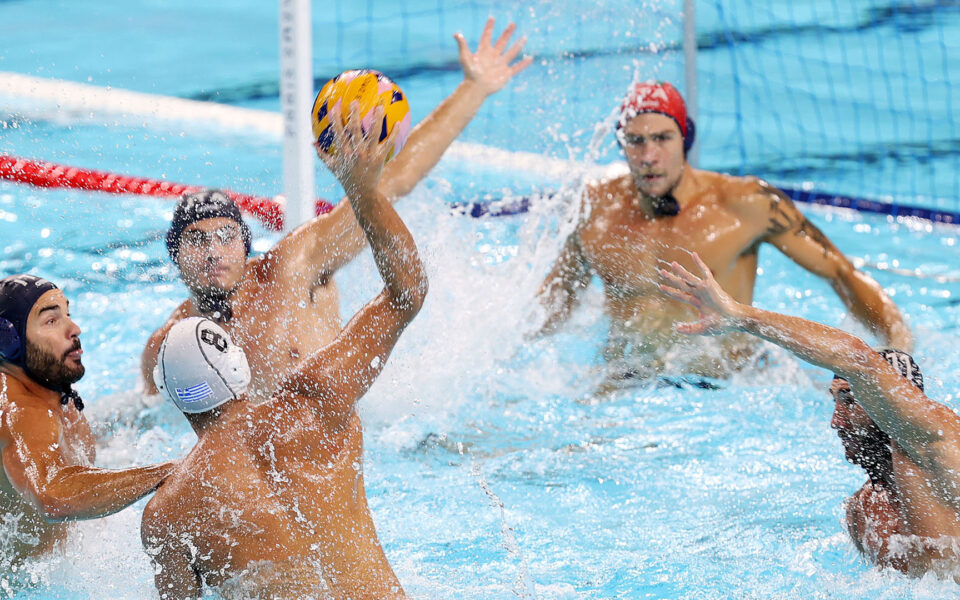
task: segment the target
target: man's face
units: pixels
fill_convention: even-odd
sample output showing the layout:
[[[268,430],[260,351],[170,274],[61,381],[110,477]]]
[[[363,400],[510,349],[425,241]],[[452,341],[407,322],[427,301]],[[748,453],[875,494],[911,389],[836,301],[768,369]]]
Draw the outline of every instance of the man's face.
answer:
[[[682,135],[679,127],[673,119],[660,113],[642,113],[628,121],[618,133],[632,175],[639,191],[644,195],[650,197],[661,197],[672,191],[682,176],[685,164]]]
[[[868,473],[886,460],[889,453],[889,439],[869,416],[865,410],[855,402],[849,383],[841,379],[833,379],[830,390],[835,402],[834,412],[831,421],[831,427],[836,430],[845,450],[845,456],[848,461],[866,469]]]
[[[26,364],[35,376],[46,382],[51,383],[59,387],[65,387],[79,380],[83,375],[85,370],[81,360],[82,352],[79,337],[81,330],[70,318],[68,301],[60,290],[50,290],[43,294],[34,305],[27,319],[25,344]]]
[[[178,261],[182,279],[193,293],[202,297],[226,297],[236,288],[244,271],[246,260],[246,249],[240,225],[232,219],[223,217],[200,220],[185,228],[180,238]]]

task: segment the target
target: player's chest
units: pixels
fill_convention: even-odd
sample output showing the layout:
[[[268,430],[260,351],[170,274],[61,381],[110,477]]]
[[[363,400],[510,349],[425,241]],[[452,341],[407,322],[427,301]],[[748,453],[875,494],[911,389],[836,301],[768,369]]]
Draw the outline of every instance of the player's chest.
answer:
[[[633,211],[617,211],[596,216],[581,230],[580,239],[581,247],[592,269],[603,279],[609,282],[638,277],[657,279],[657,270],[667,263],[674,261],[689,265],[691,252],[697,252],[714,270],[723,270],[754,242],[738,218],[724,211],[699,209],[668,218],[646,218]]]

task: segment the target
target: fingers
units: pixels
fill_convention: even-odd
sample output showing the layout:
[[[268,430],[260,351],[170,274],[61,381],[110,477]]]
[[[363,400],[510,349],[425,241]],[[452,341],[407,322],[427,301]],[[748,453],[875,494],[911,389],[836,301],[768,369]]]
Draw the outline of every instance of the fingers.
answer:
[[[396,139],[399,134],[400,128],[395,124],[387,136],[379,145],[380,153],[379,151],[380,157],[379,158],[385,161],[390,152],[395,148]],[[381,117],[381,123],[383,122],[383,118]]]
[[[379,102],[370,112],[370,120],[367,129],[364,133],[364,145],[369,148],[374,148],[379,142],[382,134],[385,111],[385,105]]]
[[[516,29],[516,23],[510,23],[504,30],[501,34],[494,47],[496,48],[498,52],[503,52],[509,42],[510,38]]]
[[[454,37],[458,45],[459,57],[461,63],[463,63],[471,54],[468,43],[466,41],[462,33],[455,33]]]
[[[659,272],[662,279],[663,279],[679,290],[684,289],[688,289],[686,282],[682,280],[679,276],[665,269],[660,269]]]
[[[504,56],[505,62],[509,64],[511,62],[518,56],[527,42],[527,38],[524,36],[519,39],[506,53]]]
[[[693,252],[692,255],[693,260],[700,270],[702,279],[708,279],[712,277],[712,274],[709,268],[701,258],[697,252]]]
[[[534,56],[528,56],[524,58],[524,59],[510,67],[510,76],[512,77],[518,73],[522,71],[531,65],[534,59]]]
[[[684,292],[677,288],[666,284],[658,284],[659,289],[669,296],[676,299],[687,303],[693,305],[697,302],[693,295],[687,292]]]
[[[671,264],[672,272],[678,276],[685,283],[691,286],[695,286],[701,283],[701,279],[689,272],[681,265],[674,260]]]
[[[493,17],[489,17],[485,25],[483,30],[478,48],[489,47],[491,44],[492,34],[494,26],[495,19]]]
[[[706,329],[706,325],[699,321],[694,322],[690,322],[678,323],[676,326],[676,332],[687,334],[694,335],[703,333]]]

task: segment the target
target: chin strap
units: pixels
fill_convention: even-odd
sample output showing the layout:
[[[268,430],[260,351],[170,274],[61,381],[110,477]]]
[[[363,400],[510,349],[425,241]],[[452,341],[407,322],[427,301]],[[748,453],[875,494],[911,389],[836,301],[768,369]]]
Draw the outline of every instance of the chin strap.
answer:
[[[61,392],[60,401],[61,405],[67,405],[71,400],[78,411],[82,412],[84,408],[84,404],[82,399],[78,393],[72,387],[68,387],[66,390]]]
[[[656,216],[676,216],[680,211],[679,203],[671,192],[663,196],[652,199],[652,207]]]
[[[198,307],[201,313],[217,323],[225,323],[230,321],[233,315],[231,304],[228,298],[209,298],[201,302]]]

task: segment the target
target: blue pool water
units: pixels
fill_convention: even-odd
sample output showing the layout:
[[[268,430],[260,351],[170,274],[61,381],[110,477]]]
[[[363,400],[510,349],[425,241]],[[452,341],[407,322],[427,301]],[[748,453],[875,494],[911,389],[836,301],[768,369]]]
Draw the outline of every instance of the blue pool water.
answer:
[[[843,532],[841,502],[863,482],[862,474],[844,461],[840,445],[830,428],[829,375],[775,351],[769,370],[742,373],[721,391],[640,388],[592,406],[581,402],[597,382],[597,350],[605,332],[599,288],[593,287],[567,329],[552,338],[528,343],[522,335],[533,326],[533,294],[559,247],[558,230],[573,193],[541,201],[523,217],[476,220],[448,212],[449,202],[561,187],[564,183],[477,165],[468,160],[445,162],[399,207],[426,259],[431,279],[431,297],[362,405],[366,434],[366,481],[370,503],[385,550],[407,591],[416,598],[940,598],[957,595],[956,584],[879,572],[860,559]],[[0,183],[0,273],[31,270],[63,285],[83,333],[88,374],[79,386],[102,435],[99,464],[116,467],[182,456],[196,439],[176,410],[136,393],[138,357],[147,336],[184,296],[159,239],[170,220],[171,205],[150,199],[34,189]],[[0,68],[186,97],[214,89],[236,89],[273,77],[276,61],[275,16],[253,1],[224,14],[185,3],[141,3],[119,11],[111,5],[0,2]],[[0,151],[271,195],[280,189],[279,149],[267,139],[94,124],[20,120],[0,115]],[[917,271],[915,278],[870,270],[901,307],[917,337],[916,357],[928,372],[928,394],[959,409],[960,271],[958,229],[810,208],[809,217],[848,254],[878,265]],[[19,598],[145,598],[153,595],[151,568],[138,543],[141,504],[107,519],[79,524],[64,554],[26,567],[37,586]],[[766,247],[762,253],[757,305],[859,331],[829,288]],[[533,93],[523,78],[489,109],[495,115],[511,110],[522,126],[545,135],[577,158],[615,96],[566,93],[551,119],[512,103]],[[536,24],[546,47],[598,42],[588,27],[579,41],[555,28],[566,17],[560,7],[531,2],[517,18]],[[346,317],[380,288],[372,262],[366,255],[338,275]],[[457,82],[457,73],[425,70],[402,81],[420,118]],[[491,8],[473,3],[445,3],[447,29],[474,32]],[[632,74],[631,60],[601,54],[576,68],[611,79]],[[484,111],[466,138],[495,144],[504,125]],[[262,252],[279,238],[257,227],[255,249]],[[590,16],[609,19],[622,4],[600,2]],[[276,100],[249,97],[238,105],[275,110]],[[334,198],[339,192],[324,175],[319,193]],[[716,167],[732,158],[715,140]],[[416,39],[409,40],[407,60],[419,61]],[[582,131],[568,129],[573,114],[584,115]],[[400,3],[414,16],[429,3]],[[575,76],[556,60],[557,77]]]

